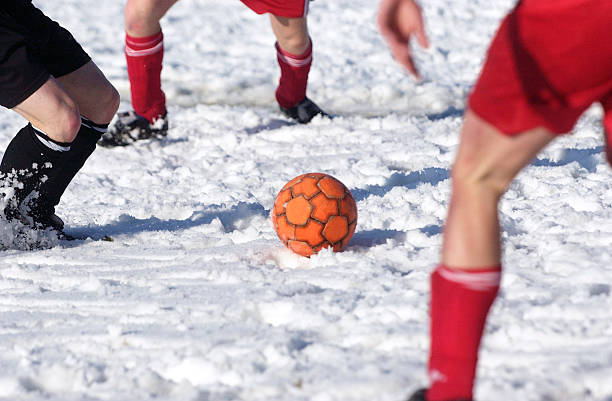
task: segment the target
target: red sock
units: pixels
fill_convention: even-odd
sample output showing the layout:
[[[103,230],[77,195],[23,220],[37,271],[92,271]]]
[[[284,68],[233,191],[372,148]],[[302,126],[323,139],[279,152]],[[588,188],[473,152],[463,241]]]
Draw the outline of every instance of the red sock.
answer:
[[[276,98],[279,105],[285,108],[290,108],[295,106],[306,97],[306,89],[308,76],[312,61],[312,41],[307,50],[302,55],[294,55],[283,50],[279,46],[276,42],[277,59],[281,69],[281,75],[278,87],[276,91]]]
[[[498,292],[501,274],[501,266],[497,265],[483,270],[458,270],[452,269],[440,264],[431,275],[431,345],[429,365],[429,373],[431,384],[427,394],[427,401],[471,400],[473,396],[473,387],[479,346],[488,312]]]
[[[161,31],[153,36],[136,38],[126,34],[126,39],[125,52],[127,63],[128,74],[130,82],[132,106],[135,112],[144,117],[151,122],[166,113],[165,96],[161,88],[161,75],[163,55],[163,35]]]

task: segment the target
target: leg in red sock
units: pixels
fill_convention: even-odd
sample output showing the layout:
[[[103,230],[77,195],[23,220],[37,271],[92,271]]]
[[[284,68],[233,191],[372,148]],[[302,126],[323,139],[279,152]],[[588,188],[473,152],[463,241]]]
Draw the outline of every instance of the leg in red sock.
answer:
[[[161,75],[163,56],[163,33],[160,31],[153,35],[145,37],[133,37],[127,34],[126,35],[125,53],[126,57],[128,74],[130,82],[132,105],[135,112],[144,117],[151,123],[160,117],[166,114],[165,96],[161,86]]]
[[[292,108],[305,99],[308,77],[312,61],[312,44],[310,44],[305,52],[299,55],[295,55],[283,50],[276,42],[277,58],[281,71],[281,75],[276,93],[276,98],[280,106],[286,108]]]
[[[478,356],[478,350],[488,311],[497,293],[499,285],[501,252],[497,205],[504,191],[515,176],[554,136],[542,128],[537,128],[515,136],[506,136],[468,109],[465,116],[458,153],[452,172],[452,195],[444,232],[442,255],[442,263],[432,275],[431,326],[431,345],[429,367],[431,386],[426,395],[427,401],[471,400]]]
[[[164,51],[163,36],[160,20],[177,0],[128,0],[125,9],[125,51],[133,111],[131,110],[119,113],[114,123],[102,137],[98,144],[105,147],[126,146],[138,140],[153,138],[161,139],[167,135],[168,129],[168,124],[165,95],[161,87],[161,75]]]
[[[161,88],[161,75],[163,56],[163,36],[160,21],[165,14],[178,0],[128,0],[125,9],[125,20],[126,38],[125,51],[131,90],[133,108],[136,113],[145,118],[151,123],[156,119],[166,114],[165,96]]]
[[[431,279],[431,351],[429,365],[429,375],[432,385],[426,397],[430,401],[455,400],[472,400],[472,389],[475,375],[478,349],[488,312],[498,292],[501,272],[501,265],[485,269],[473,270],[455,270],[440,264],[433,273]]]
[[[290,108],[295,106],[300,102],[305,99],[308,76],[312,60],[312,44],[308,32],[306,17],[294,18],[289,18],[271,15],[270,18],[272,28],[277,40],[276,46],[278,62],[281,70],[281,75],[278,87],[276,91],[276,98],[280,106],[284,108]]]
[[[276,47],[277,53],[277,58],[281,71],[279,83],[275,95],[281,110],[284,114],[300,123],[309,123],[315,115],[329,116],[306,96],[308,77],[312,61],[312,44],[308,33],[306,17],[289,18],[270,15],[271,23],[273,31],[277,39]]]

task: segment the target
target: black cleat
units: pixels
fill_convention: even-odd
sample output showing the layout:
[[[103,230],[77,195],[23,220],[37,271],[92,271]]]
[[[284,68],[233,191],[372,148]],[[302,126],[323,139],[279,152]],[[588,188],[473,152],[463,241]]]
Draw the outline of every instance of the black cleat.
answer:
[[[63,233],[64,223],[62,219],[54,213],[54,209],[44,212],[40,211],[28,214],[27,215],[12,207],[6,207],[4,210],[4,216],[9,221],[19,221],[24,225],[36,230],[43,230],[50,229],[56,231],[60,235]]]
[[[426,401],[425,395],[426,393],[426,389],[419,389],[407,400],[410,401]]]
[[[54,230],[59,233],[63,233],[64,223],[62,219],[54,213],[47,216],[40,216],[34,219],[34,226],[38,228],[45,229],[49,228]]]
[[[426,396],[427,389],[423,388],[425,389],[420,389],[415,392],[407,401],[427,401]],[[471,400],[448,400],[451,401],[473,401]]]
[[[117,119],[114,124],[107,132],[103,134],[98,144],[104,147],[126,146],[140,140],[152,138],[161,139],[167,135],[168,127],[168,123],[167,114],[158,118],[152,124],[145,118],[130,110],[126,112],[117,113]]]
[[[20,219],[21,222],[35,230],[42,230],[40,231],[50,230],[54,232],[59,240],[65,240],[70,241],[78,239],[71,235],[67,234],[64,230],[64,223],[62,219],[54,213],[44,216],[39,215],[35,217],[26,217],[22,216]]]
[[[302,124],[306,124],[310,122],[315,116],[320,115],[326,117],[331,117],[327,113],[323,111],[313,102],[307,97],[295,106],[290,108],[285,108],[280,105],[280,110],[288,117]]]

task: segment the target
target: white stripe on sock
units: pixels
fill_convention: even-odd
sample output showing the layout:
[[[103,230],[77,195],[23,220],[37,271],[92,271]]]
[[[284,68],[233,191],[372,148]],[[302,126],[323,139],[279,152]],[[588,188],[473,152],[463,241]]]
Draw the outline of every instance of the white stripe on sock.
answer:
[[[147,42],[140,42],[128,39],[126,39],[126,43],[129,45],[135,45],[144,47],[154,45],[152,44],[156,44],[164,39],[160,40],[161,39],[157,37]]]
[[[82,118],[82,122],[81,124],[86,127],[94,130],[101,133],[105,133],[107,131],[107,127],[101,127],[88,124]]]
[[[62,146],[57,143],[46,138],[44,136],[48,137],[48,135],[41,130],[37,128],[33,127],[35,133],[38,140],[44,145],[50,149],[56,151],[62,152],[66,152],[70,150],[70,145],[66,146]],[[43,136],[39,135],[39,133],[43,135],[45,135]]]
[[[472,270],[469,272],[451,269],[444,267],[439,267],[435,270],[445,279],[463,285],[467,288],[478,291],[485,291],[490,289],[499,285],[501,280],[501,271],[490,271],[480,272]]]
[[[280,60],[281,60],[285,63],[293,67],[303,67],[311,63],[312,58],[312,54],[307,57],[308,58],[302,59],[298,59],[291,57],[288,56],[278,51],[277,50],[277,54]]]
[[[148,49],[138,50],[130,48],[127,44],[125,47],[125,52],[127,56],[134,57],[141,57],[149,55],[154,54],[162,50],[163,46],[163,41],[162,41],[157,44],[157,45],[153,47]]]

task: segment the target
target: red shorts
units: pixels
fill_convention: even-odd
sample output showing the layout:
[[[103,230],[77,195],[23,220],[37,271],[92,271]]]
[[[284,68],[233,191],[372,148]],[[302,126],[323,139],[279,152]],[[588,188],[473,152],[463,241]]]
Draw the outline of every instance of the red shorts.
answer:
[[[504,133],[510,135],[517,134],[536,127],[544,127],[557,134],[569,132],[582,113],[594,102],[601,102],[606,112],[606,123],[612,120],[612,0],[523,0],[503,21],[489,49],[486,61],[469,100],[469,107],[478,115]]]
[[[270,13],[276,16],[291,18],[305,17],[308,14],[309,0],[240,0],[246,5],[258,14]]]

